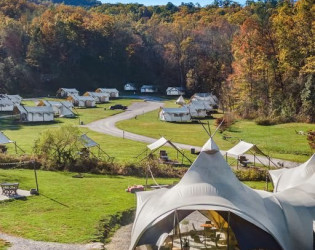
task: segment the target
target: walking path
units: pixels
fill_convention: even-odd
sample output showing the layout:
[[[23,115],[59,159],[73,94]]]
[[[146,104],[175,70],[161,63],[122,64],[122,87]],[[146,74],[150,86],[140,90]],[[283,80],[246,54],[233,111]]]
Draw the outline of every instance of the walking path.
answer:
[[[142,142],[150,144],[156,141],[158,139],[136,134],[119,129],[114,125],[120,121],[130,119],[134,117],[163,107],[164,103],[151,101],[147,101],[145,102],[140,102],[134,103],[127,108],[126,112],[125,112],[90,123],[84,126],[94,131],[114,136]],[[289,168],[298,166],[300,163],[293,162],[277,159],[272,159],[270,160],[276,164],[279,164]],[[194,147],[197,151],[201,151],[201,147],[178,143],[174,143],[179,147],[186,150],[189,150]],[[269,161],[266,157],[260,156],[256,156],[256,162],[260,162],[267,166],[269,165]],[[246,156],[250,162],[254,162],[254,156],[252,155],[246,154]],[[225,155],[226,151],[221,151],[222,154]]]

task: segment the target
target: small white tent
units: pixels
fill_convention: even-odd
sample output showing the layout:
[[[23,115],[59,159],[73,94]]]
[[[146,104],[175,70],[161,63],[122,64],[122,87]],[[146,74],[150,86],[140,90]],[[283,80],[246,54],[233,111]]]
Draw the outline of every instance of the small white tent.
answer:
[[[300,185],[304,183],[314,175],[315,175],[315,154],[313,154],[313,156],[306,162],[297,167],[288,169],[284,168],[275,170],[270,170],[269,173],[272,179],[273,184],[274,188],[274,192],[280,192],[287,189]]]
[[[64,98],[74,95],[79,95],[79,91],[77,89],[73,88],[60,88],[57,92],[57,96],[60,97]]]
[[[133,83],[126,83],[124,86],[124,90],[127,91],[136,91],[137,89],[135,84]]]
[[[75,96],[70,96],[66,99],[72,102],[74,106],[83,107],[87,108],[94,107],[96,106],[94,97],[88,96],[81,96],[73,95]]]
[[[185,93],[184,89],[180,87],[168,87],[166,90],[166,94],[168,95],[172,95],[173,97],[173,95],[177,96],[180,95],[184,95]]]
[[[182,105],[186,104],[186,103],[182,95],[181,95],[176,101],[175,103],[182,106]]]
[[[180,221],[193,212],[199,211],[205,215],[210,211],[215,211],[222,216],[234,234],[240,249],[284,249],[288,250],[303,249],[313,250],[313,222],[315,218],[315,178],[300,186],[277,194],[254,190],[243,184],[238,180],[224,159],[214,141],[210,139],[204,146],[198,157],[177,185],[170,189],[164,188],[152,191],[142,192],[137,192],[137,210],[132,230],[130,250],[134,249],[138,246],[142,246],[142,249],[158,249],[163,245],[165,237],[172,232],[176,220]]]
[[[152,85],[143,85],[140,90],[141,93],[154,93],[158,92],[158,88],[156,86]]]
[[[109,100],[110,94],[105,92],[87,92],[82,96],[90,96],[94,98],[96,103],[102,103],[109,102]]]
[[[191,101],[195,100],[199,101],[203,101],[209,103],[211,105],[218,105],[218,100],[216,96],[211,93],[196,93],[191,97]]]
[[[54,119],[54,111],[52,107],[50,106],[38,106],[34,107],[20,106],[15,106],[13,112],[20,115],[20,121],[25,122],[46,122],[53,121]]]
[[[191,121],[191,117],[190,113],[188,109],[184,107],[180,107],[182,108],[163,108],[160,112],[159,117],[160,115],[160,120],[170,122],[187,122]]]
[[[118,98],[119,96],[119,91],[115,88],[99,88],[95,90],[95,92],[100,93],[108,93],[111,98]]]

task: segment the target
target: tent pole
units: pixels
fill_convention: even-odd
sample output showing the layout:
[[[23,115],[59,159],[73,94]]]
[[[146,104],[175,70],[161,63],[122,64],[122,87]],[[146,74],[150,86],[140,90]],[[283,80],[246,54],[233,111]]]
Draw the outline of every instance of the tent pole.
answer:
[[[17,147],[16,142],[14,142],[15,147],[15,151],[17,155]]]
[[[229,233],[230,229],[230,211],[228,211],[228,221],[227,236],[227,250],[229,250],[229,241],[230,231]]]
[[[237,169],[238,171],[239,159],[239,155],[237,158]]]
[[[256,155],[254,153],[254,167],[255,165],[256,159]]]
[[[176,215],[177,223],[179,235],[181,247],[181,249],[183,249],[182,242],[181,234],[180,229],[179,221],[178,217],[177,210],[175,211]]]
[[[147,165],[146,172],[146,181],[145,188],[147,191],[148,181],[148,167]]]
[[[172,243],[172,248],[173,250],[174,241],[174,237],[176,230],[175,231],[176,223],[176,216],[175,218],[176,209],[174,212],[173,228]]]
[[[227,153],[226,151],[225,157],[226,155],[225,159],[226,157],[226,162],[228,162]]]

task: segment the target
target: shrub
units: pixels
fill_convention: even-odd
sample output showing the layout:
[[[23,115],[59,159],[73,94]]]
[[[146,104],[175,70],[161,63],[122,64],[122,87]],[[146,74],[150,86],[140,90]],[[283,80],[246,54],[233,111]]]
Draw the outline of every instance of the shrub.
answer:
[[[227,129],[233,124],[235,123],[236,119],[236,115],[233,113],[226,113],[221,117],[216,119],[216,126],[219,126],[221,123],[221,128],[220,126],[219,130],[221,133]],[[224,119],[224,121],[222,120]],[[223,124],[222,122],[223,121]]]
[[[267,172],[266,170],[262,170],[253,168],[252,169],[244,170],[234,170],[235,174],[240,181],[265,181],[266,179]]]
[[[310,147],[313,152],[315,152],[315,131],[309,131],[307,137],[308,142]]]
[[[255,121],[256,124],[258,125],[267,126],[274,125],[276,124],[275,120],[274,120],[270,118],[257,118]]]

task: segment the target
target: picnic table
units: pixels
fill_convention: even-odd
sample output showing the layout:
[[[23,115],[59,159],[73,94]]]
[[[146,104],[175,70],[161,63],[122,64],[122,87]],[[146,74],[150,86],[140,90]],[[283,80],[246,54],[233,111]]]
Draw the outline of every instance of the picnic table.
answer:
[[[17,194],[17,190],[19,186],[19,183],[1,183],[0,185],[2,190],[2,194],[7,195],[5,196],[9,196],[16,195]]]

